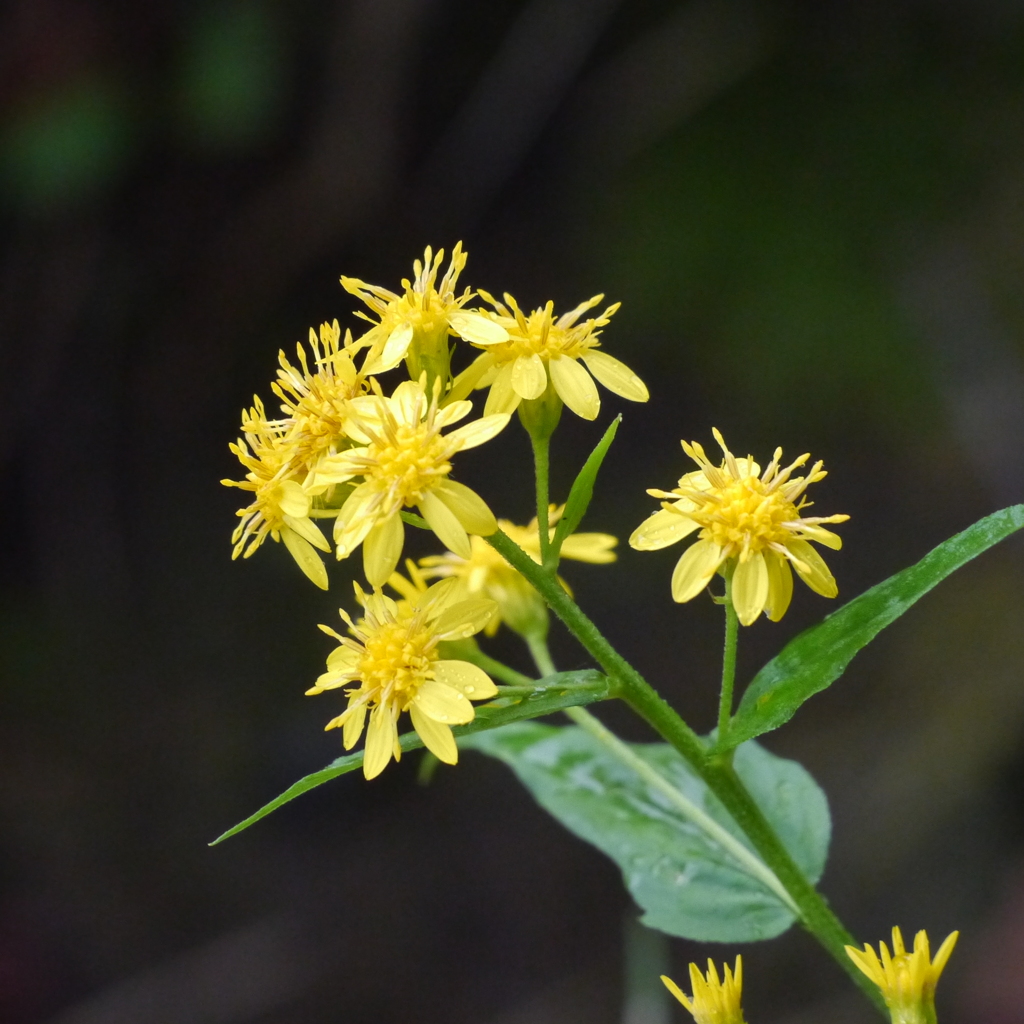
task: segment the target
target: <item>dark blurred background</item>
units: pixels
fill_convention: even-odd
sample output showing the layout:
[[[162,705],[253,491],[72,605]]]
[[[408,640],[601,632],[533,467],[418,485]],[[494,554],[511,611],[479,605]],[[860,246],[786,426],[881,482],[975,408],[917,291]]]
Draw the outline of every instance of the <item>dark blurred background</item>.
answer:
[[[605,398],[598,425],[565,416],[553,460],[557,494],[616,410],[626,416],[587,525],[625,536],[654,507],[643,488],[669,485],[683,469],[679,437],[709,439],[714,424],[740,453],[813,452],[832,472],[814,496],[822,513],[850,512],[843,551],[828,558],[848,599],[986,513],[1024,497],[1024,5],[1006,0],[748,3],[741,0],[194,0],[14,0],[0,22],[0,359],[0,1019],[7,1024],[318,1024],[400,1020],[460,1024],[664,1023],[666,1008],[628,997],[627,976],[653,977],[664,954],[681,980],[690,957],[745,955],[747,1019],[756,1022],[858,1024],[872,1019],[840,974],[801,932],[742,950],[673,942],[666,954],[627,923],[636,916],[612,865],[547,819],[505,769],[473,754],[420,788],[413,756],[372,784],[351,776],[319,789],[217,849],[206,842],[340,750],[323,726],[336,704],[302,697],[331,644],[314,628],[348,600],[351,565],[336,567],[328,596],[311,587],[279,544],[232,565],[228,540],[238,496],[217,483],[239,471],[226,447],[254,390],[268,397],[278,349],[356,305],[336,284],[341,272],[394,288],[426,245],[469,248],[467,283],[565,309],[599,290],[624,303],[604,341],[651,385],[647,407]],[[943,1021],[1024,1023],[1024,548],[1012,540],[972,564],[918,605],[766,745],[806,763],[832,798],[835,848],[822,887],[857,934],[875,942],[893,925],[964,934],[939,991]],[[626,549],[615,567],[568,566],[577,595],[624,651],[703,730],[712,724],[721,625],[710,601],[673,606],[667,580],[678,550],[641,555]],[[531,506],[526,440],[517,427],[461,461],[460,472],[502,515],[525,522]],[[832,607],[800,586],[787,619],[743,631],[742,677]],[[565,669],[588,661],[555,627],[554,652]],[[637,740],[651,736],[611,707],[598,713]],[[525,669],[516,644],[500,637],[492,649]]]

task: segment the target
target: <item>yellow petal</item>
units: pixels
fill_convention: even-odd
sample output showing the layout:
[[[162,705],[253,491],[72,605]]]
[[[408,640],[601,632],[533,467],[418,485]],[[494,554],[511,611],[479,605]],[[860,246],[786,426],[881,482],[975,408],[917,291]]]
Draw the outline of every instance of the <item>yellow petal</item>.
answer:
[[[455,378],[448,393],[442,400],[444,404],[465,399],[478,384],[486,371],[493,367],[493,356],[486,352],[480,356]]]
[[[444,545],[451,551],[468,560],[472,554],[471,545],[465,528],[448,506],[433,491],[427,491],[423,495],[418,505],[421,514]]]
[[[469,533],[485,536],[495,533],[498,527],[494,515],[481,497],[469,487],[447,478],[437,485],[434,492],[450,509]]]
[[[278,485],[276,494],[278,506],[283,514],[302,519],[308,515],[310,504],[310,499],[299,483],[293,480],[285,480]]]
[[[612,535],[600,533],[581,533],[568,536],[562,545],[560,553],[562,557],[568,558],[592,564],[607,564],[615,561],[617,556],[613,549],[617,546],[618,540]]]
[[[462,419],[472,411],[472,402],[465,400],[459,400],[449,402],[437,411],[434,422],[438,428],[444,428]]]
[[[338,558],[347,557],[363,540],[379,517],[370,512],[369,508],[377,499],[377,490],[371,486],[361,485],[349,496],[335,521],[333,533]]]
[[[547,386],[547,376],[543,362],[537,353],[531,353],[527,355],[521,355],[512,363],[512,386],[514,390],[521,398],[530,400],[540,398]]]
[[[583,419],[592,420],[596,418],[600,410],[600,400],[596,386],[587,370],[575,360],[565,355],[549,361],[549,371],[553,385],[558,395],[569,408]]]
[[[395,570],[400,559],[404,543],[404,527],[400,514],[396,513],[380,521],[369,531],[363,542],[363,553],[364,571],[367,581],[374,587],[383,586]]]
[[[343,745],[346,750],[350,750],[358,741],[364,728],[367,706],[364,702],[349,708],[349,714],[343,725]]]
[[[744,625],[751,625],[763,611],[769,595],[769,573],[763,554],[757,551],[745,561],[740,561],[734,572],[732,582],[732,597],[734,606],[740,621]]]
[[[765,609],[771,621],[780,621],[790,605],[793,589],[793,579],[789,561],[783,557],[773,552],[766,552],[765,557],[769,573],[769,594]]]
[[[833,598],[838,595],[838,586],[827,566],[816,550],[807,541],[793,540],[786,545],[789,551],[804,565],[805,569],[795,564],[794,567],[806,584],[814,591],[824,597]]]
[[[650,394],[645,384],[636,374],[620,361],[602,351],[591,350],[581,357],[595,378],[612,392],[628,400],[640,402],[647,402]]]
[[[507,330],[484,314],[462,310],[449,316],[448,321],[451,328],[465,340],[477,345],[490,345],[503,343],[509,340]]]
[[[679,603],[686,602],[699,594],[708,584],[717,570],[722,560],[721,547],[713,542],[698,540],[686,550],[677,563],[673,573],[671,585],[673,599]]]
[[[842,547],[842,538],[833,532],[816,525],[800,525],[800,532],[804,539],[812,542],[819,543],[834,550],[840,550]]]
[[[410,708],[410,716],[414,729],[423,741],[426,748],[443,762],[449,764],[456,764],[458,759],[458,752],[456,743],[449,726],[433,719],[423,713],[414,703]]]
[[[326,569],[320,557],[312,546],[302,537],[291,529],[286,528],[281,531],[282,539],[286,547],[303,573],[322,590],[328,590],[329,584]]]
[[[427,401],[425,393],[419,383],[410,380],[403,382],[397,386],[388,402],[389,409],[399,422],[414,426],[422,420],[427,408]]]
[[[473,720],[475,714],[473,706],[462,692],[439,681],[428,679],[421,684],[412,702],[421,712],[429,717],[448,725],[465,724]]]
[[[661,509],[642,522],[629,538],[630,546],[638,550],[658,550],[668,546],[684,538],[699,528],[699,524],[683,515],[667,509]]]
[[[936,953],[934,960],[931,967],[931,975],[933,983],[937,981],[952,953],[958,939],[959,931],[954,931],[945,939]]]
[[[520,404],[521,398],[515,391],[512,384],[513,363],[506,363],[498,371],[490,388],[483,412],[485,417],[495,414],[506,414],[511,415]]]
[[[382,373],[395,367],[405,356],[413,339],[414,333],[413,325],[407,321],[395,327],[392,331],[379,354],[374,358],[368,359],[362,370],[365,375]]]
[[[351,671],[360,659],[359,653],[346,645],[341,645],[332,650],[326,660],[327,668],[333,673]]]
[[[460,581],[454,577],[449,577],[440,580],[429,587],[417,601],[417,607],[425,610],[428,617],[437,617],[446,608],[459,601],[464,599],[460,589]]]
[[[459,450],[465,450],[479,446],[494,437],[503,430],[510,420],[510,414],[488,414],[479,419],[466,424],[445,435],[445,440],[458,442]]]
[[[363,769],[365,778],[372,779],[381,773],[390,761],[393,753],[394,741],[397,730],[390,708],[387,704],[380,704],[371,712],[366,740]]]
[[[361,445],[369,444],[371,439],[367,431],[380,432],[383,414],[386,406],[377,395],[359,396],[349,401],[347,407],[350,416],[344,421],[344,430],[347,435]],[[336,459],[343,459],[348,455],[356,454],[365,455],[365,449],[359,449],[358,452],[343,452],[336,456],[330,456],[324,462],[330,464]]]
[[[676,983],[666,976],[662,974],[661,979],[665,986],[673,995],[691,1014],[693,1010],[693,1005],[685,994],[681,990]]]
[[[319,528],[309,518],[295,518],[289,515],[283,517],[285,525],[315,547],[323,551],[330,551],[331,547]]]
[[[434,663],[433,670],[438,681],[458,690],[471,700],[482,700],[496,696],[498,691],[492,679],[480,668],[467,662],[458,660],[442,660]]]
[[[445,609],[434,624],[434,629],[439,638],[444,640],[461,639],[477,633],[487,625],[495,611],[495,602],[485,598],[471,598],[452,605]]]

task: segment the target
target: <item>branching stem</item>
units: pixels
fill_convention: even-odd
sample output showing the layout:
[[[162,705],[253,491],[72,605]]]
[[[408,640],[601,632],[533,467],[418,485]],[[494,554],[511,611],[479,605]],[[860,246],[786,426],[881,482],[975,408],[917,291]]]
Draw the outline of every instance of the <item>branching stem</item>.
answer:
[[[845,944],[855,945],[855,941],[798,866],[727,759],[710,753],[705,743],[660,695],[615,649],[555,579],[500,530],[487,539],[497,552],[527,579],[608,676],[621,685],[623,699],[687,760],[725,807],[796,904],[804,924],[854,982],[884,1015],[888,1016],[879,989],[860,972],[845,953]]]

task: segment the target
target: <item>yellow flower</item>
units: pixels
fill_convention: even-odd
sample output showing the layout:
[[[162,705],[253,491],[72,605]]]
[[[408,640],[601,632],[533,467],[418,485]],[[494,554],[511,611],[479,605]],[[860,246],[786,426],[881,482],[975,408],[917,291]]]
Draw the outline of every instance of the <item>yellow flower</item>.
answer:
[[[368,284],[358,279],[341,276],[341,284],[347,291],[361,299],[378,317],[376,321],[364,314],[358,314],[375,325],[359,342],[372,346],[364,373],[380,373],[397,365],[403,358],[407,360],[410,377],[419,379],[421,372],[428,371],[428,386],[437,376],[447,380],[449,360],[448,336],[454,334],[467,340],[487,344],[507,340],[506,331],[486,316],[462,308],[475,294],[468,289],[456,295],[455,286],[468,258],[459,242],[454,247],[448,269],[438,283],[437,277],[444,254],[443,248],[434,256],[430,247],[426,248],[423,262],[414,261],[414,281],[402,279],[403,294],[399,295],[384,288]]]
[[[611,391],[631,401],[647,402],[649,395],[647,388],[637,375],[617,359],[599,350],[599,335],[619,306],[616,302],[597,317],[577,323],[582,314],[602,301],[604,295],[598,295],[555,320],[552,302],[525,315],[511,295],[505,294],[506,307],[481,289],[480,295],[496,309],[490,316],[507,333],[507,340],[468,338],[471,344],[487,349],[456,381],[457,393],[470,388],[491,387],[484,413],[513,413],[522,400],[539,400],[550,387],[573,412],[587,420],[596,419],[600,408],[600,398],[590,374]]]
[[[233,558],[250,557],[269,535],[275,541],[283,541],[302,571],[318,586],[327,590],[328,581],[324,564],[313,548],[330,551],[330,546],[318,528],[309,518],[311,502],[300,483],[289,477],[293,460],[293,450],[289,439],[278,432],[274,423],[266,421],[264,405],[255,397],[253,409],[243,413],[243,431],[246,437],[228,447],[249,471],[243,481],[221,480],[222,484],[253,492],[255,500],[247,507],[238,511],[241,521],[232,534]]]
[[[438,409],[438,386],[429,401],[422,382],[404,381],[389,398],[379,393],[351,400],[347,433],[359,446],[323,458],[305,486],[309,494],[321,494],[334,484],[358,481],[335,519],[334,535],[338,559],[347,557],[362,543],[365,574],[372,586],[383,586],[397,566],[404,543],[404,527],[400,515],[403,508],[415,506],[443,544],[468,559],[472,553],[468,533],[489,535],[497,529],[496,519],[482,498],[469,488],[450,479],[451,459],[459,451],[480,445],[498,434],[508,423],[509,415],[484,416],[443,436],[442,429],[468,415],[472,403],[460,400]]]
[[[848,955],[865,976],[878,986],[890,1011],[893,1024],[935,1024],[934,996],[938,980],[955,946],[959,933],[955,931],[948,936],[940,947],[933,961],[930,956],[929,940],[924,929],[916,934],[912,953],[906,951],[900,929],[895,926],[892,931],[893,952],[891,956],[885,942],[879,942],[880,957],[867,943],[862,951],[850,946],[845,947]]]
[[[719,431],[712,431],[725,457],[720,467],[712,465],[699,444],[682,441],[682,448],[702,468],[681,477],[676,488],[669,492],[651,488],[647,493],[663,499],[662,509],[643,522],[630,537],[631,546],[639,550],[656,550],[672,544],[699,530],[698,540],[680,557],[672,576],[672,595],[676,602],[687,602],[702,591],[720,568],[731,560],[733,601],[740,621],[749,626],[763,610],[773,622],[780,620],[792,598],[792,567],[813,591],[831,599],[838,594],[837,583],[810,541],[838,550],[842,540],[820,524],[845,522],[849,516],[801,517],[800,512],[810,504],[803,495],[806,488],[826,475],[819,460],[804,477],[791,475],[810,458],[806,453],[785,468],[779,468],[782,450],[778,448],[764,474],[750,456],[738,459],[727,449]]]
[[[347,330],[343,344],[339,325],[336,319],[332,324],[321,324],[319,339],[311,327],[309,334],[309,345],[313,358],[313,373],[301,343],[296,346],[300,369],[289,363],[283,351],[279,353],[278,379],[270,386],[282,402],[282,410],[286,418],[282,423],[288,432],[296,468],[313,469],[321,456],[341,446],[346,447],[352,444],[345,431],[349,401],[368,392],[367,374],[356,369],[354,358],[360,347]]]
[[[327,626],[319,627],[341,643],[327,658],[327,671],[318,678],[308,695],[347,686],[348,708],[325,728],[342,728],[344,749],[351,749],[361,736],[369,712],[363,771],[367,780],[378,776],[392,758],[401,759],[397,719],[408,710],[412,724],[427,748],[445,763],[456,764],[459,752],[450,726],[471,722],[476,714],[470,701],[490,699],[498,692],[489,675],[466,661],[439,659],[438,642],[465,638],[478,632],[494,612],[492,602],[482,599],[461,600],[453,581],[445,580],[399,603],[378,591],[367,595],[355,584],[356,599],[364,608],[364,617],[357,622],[340,609],[352,637],[343,637]]]
[[[471,539],[471,554],[468,559],[450,551],[440,555],[421,558],[420,562],[426,578],[455,577],[467,595],[483,595],[496,602],[497,611],[485,629],[486,635],[493,636],[503,621],[516,632],[525,635],[547,628],[547,616],[545,603],[533,586],[483,539],[474,535]],[[601,533],[577,533],[566,538],[561,549],[562,557],[596,564],[605,564],[615,561],[616,537]],[[498,521],[498,526],[540,565],[541,559],[538,521],[536,516],[526,528],[503,519]],[[551,506],[551,536],[563,509]],[[569,591],[568,585],[559,578],[564,588]]]
[[[742,957],[737,955],[734,974],[727,964],[723,966],[723,980],[719,979],[718,973],[712,960],[708,959],[708,969],[706,979],[694,963],[690,963],[689,970],[693,996],[690,1000],[669,977],[662,975],[661,979],[667,988],[694,1018],[697,1024],[744,1024],[742,1010],[740,1005],[742,989]]]

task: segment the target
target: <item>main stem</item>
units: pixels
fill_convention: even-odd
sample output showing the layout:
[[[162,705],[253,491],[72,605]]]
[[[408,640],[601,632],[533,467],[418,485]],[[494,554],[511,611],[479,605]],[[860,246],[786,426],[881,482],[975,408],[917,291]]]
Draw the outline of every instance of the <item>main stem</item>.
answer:
[[[799,909],[802,922],[871,1001],[888,1017],[879,989],[857,969],[845,952],[845,945],[855,945],[855,941],[797,865],[727,759],[709,753],[704,742],[659,694],[614,648],[550,573],[530,557],[501,530],[487,538],[496,551],[530,582],[603,670],[622,686],[622,698],[689,762],[737,823],[768,867],[774,872]]]
[[[725,636],[721,690],[720,695],[716,749],[725,752],[731,749],[728,744],[728,736],[732,713],[734,683],[735,679],[738,637],[738,618],[732,598],[733,578],[733,566],[726,569],[725,584]]]
[[[541,563],[546,566],[549,560],[550,542],[549,509],[549,460],[550,436],[538,436],[530,433],[534,459],[537,515],[540,546]]]

